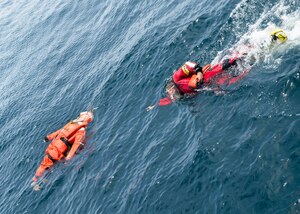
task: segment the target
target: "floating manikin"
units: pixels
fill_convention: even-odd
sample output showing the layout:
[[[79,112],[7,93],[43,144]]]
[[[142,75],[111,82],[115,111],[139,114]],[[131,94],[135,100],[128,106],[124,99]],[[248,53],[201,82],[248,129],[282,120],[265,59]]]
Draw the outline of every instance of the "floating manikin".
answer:
[[[84,145],[84,141],[86,134],[86,130],[88,125],[93,119],[93,111],[87,111],[85,112],[81,112],[79,116],[74,120],[68,123],[62,128],[50,134],[44,138],[45,142],[53,141],[49,145],[46,150],[44,158],[37,170],[35,175],[32,179],[33,181],[32,186],[35,186],[40,179],[43,175],[46,170],[54,166],[56,162],[62,159],[70,160],[72,158],[79,147]]]

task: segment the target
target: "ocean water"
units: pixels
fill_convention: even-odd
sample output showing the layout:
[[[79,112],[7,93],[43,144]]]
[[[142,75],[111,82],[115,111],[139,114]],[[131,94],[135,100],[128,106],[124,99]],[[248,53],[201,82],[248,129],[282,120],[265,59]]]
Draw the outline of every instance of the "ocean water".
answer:
[[[134,0],[108,1],[85,0],[79,1],[31,1],[1,0],[0,5],[0,125],[0,184],[0,213],[264,213],[300,213],[300,130],[299,98],[300,94],[300,2],[296,0],[234,0],[138,1]],[[226,93],[203,92],[191,99],[181,101],[169,106],[156,108],[149,112],[145,111],[146,107],[156,103],[163,94],[163,89],[166,79],[187,60],[197,61],[202,64],[217,63],[232,50],[241,50],[246,43],[254,45],[253,54],[263,56],[253,66],[248,75],[236,84],[222,87]],[[32,191],[31,179],[42,159],[47,146],[42,140],[44,136],[56,130],[91,106],[96,108],[94,122],[89,126],[87,147],[71,161],[58,163],[47,176],[47,182],[40,191]],[[271,51],[261,50],[260,45],[277,26],[284,29],[289,38],[287,42]]]

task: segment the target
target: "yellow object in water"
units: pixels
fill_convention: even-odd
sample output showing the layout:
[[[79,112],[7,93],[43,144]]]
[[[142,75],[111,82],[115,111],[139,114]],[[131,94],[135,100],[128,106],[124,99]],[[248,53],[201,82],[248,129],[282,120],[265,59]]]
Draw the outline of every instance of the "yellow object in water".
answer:
[[[273,43],[277,41],[280,41],[278,42],[282,43],[286,42],[288,38],[287,37],[287,36],[283,30],[281,29],[278,29],[274,30],[272,33],[271,31],[272,43]]]

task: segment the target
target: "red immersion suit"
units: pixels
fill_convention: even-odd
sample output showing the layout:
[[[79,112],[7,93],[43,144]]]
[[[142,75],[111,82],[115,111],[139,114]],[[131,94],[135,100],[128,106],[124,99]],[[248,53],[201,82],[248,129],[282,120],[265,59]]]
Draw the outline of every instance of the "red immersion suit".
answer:
[[[173,77],[173,82],[175,83],[176,87],[181,95],[188,94],[194,94],[198,93],[198,92],[189,86],[190,78],[191,80],[192,76],[196,74],[195,72],[195,68],[198,64],[194,62],[186,62],[181,68],[174,72]],[[226,60],[222,63],[218,64],[211,68],[205,71],[203,75],[204,83],[208,83],[215,77],[219,74],[223,73],[222,72],[230,67],[235,64],[237,58],[236,57],[228,60]],[[171,104],[174,100],[170,99],[170,98],[167,93],[167,98],[162,98],[158,104],[160,106]],[[226,80],[231,79],[227,76],[226,79],[222,78],[216,83],[221,84],[222,84],[226,82]],[[238,80],[238,78],[234,79],[228,82],[232,83]]]

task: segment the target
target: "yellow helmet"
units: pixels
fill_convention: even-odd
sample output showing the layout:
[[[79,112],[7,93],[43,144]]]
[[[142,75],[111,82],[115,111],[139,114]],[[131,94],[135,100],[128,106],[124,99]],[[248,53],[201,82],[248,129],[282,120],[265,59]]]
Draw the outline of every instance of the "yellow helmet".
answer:
[[[281,29],[277,29],[272,32],[271,33],[272,42],[276,42],[277,40],[278,39],[280,43],[282,43],[286,42],[288,38],[287,37],[287,36],[283,30]]]

